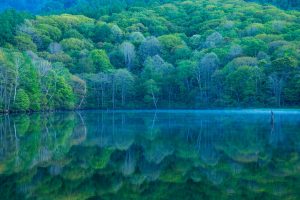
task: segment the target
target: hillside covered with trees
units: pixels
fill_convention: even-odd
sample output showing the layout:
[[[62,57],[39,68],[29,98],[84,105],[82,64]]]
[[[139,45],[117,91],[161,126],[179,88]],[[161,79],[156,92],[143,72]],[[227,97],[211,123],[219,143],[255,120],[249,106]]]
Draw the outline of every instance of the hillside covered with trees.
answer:
[[[157,4],[167,3],[171,3],[175,0],[1,0],[0,10],[8,8],[14,8],[18,10],[26,10],[31,12],[40,13],[50,13],[61,12],[82,13],[94,16],[108,12],[112,13],[117,12],[123,11],[122,10],[132,6],[143,6]],[[245,0],[245,1],[262,3],[263,4],[272,4],[278,7],[285,9],[300,9],[300,0]]]
[[[273,6],[236,0],[192,0],[188,1],[174,0],[172,1],[126,1],[127,3],[116,1],[112,4],[99,5],[95,0],[95,6],[76,6],[73,1],[51,1],[52,5],[70,10],[70,14],[35,15],[11,10],[6,10],[0,14],[1,27],[0,40],[0,112],[17,111],[41,111],[61,109],[114,109],[137,108],[197,108],[220,107],[294,107],[300,105],[300,12],[295,10],[282,10]]]

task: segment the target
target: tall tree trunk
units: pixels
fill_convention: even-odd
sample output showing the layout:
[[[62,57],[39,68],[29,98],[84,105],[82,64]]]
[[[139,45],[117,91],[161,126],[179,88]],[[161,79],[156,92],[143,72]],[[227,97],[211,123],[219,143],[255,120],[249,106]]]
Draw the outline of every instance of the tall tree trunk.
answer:
[[[158,99],[156,99],[153,89],[151,89],[151,92],[154,105],[157,110],[157,105]]]
[[[101,104],[102,110],[104,107],[104,91],[103,84],[101,84]]]
[[[115,81],[113,76],[112,78],[112,97],[113,111],[115,108]]]
[[[125,101],[125,92],[124,83],[122,86],[122,93],[121,91],[122,95],[121,93],[122,99],[122,107],[124,107]]]

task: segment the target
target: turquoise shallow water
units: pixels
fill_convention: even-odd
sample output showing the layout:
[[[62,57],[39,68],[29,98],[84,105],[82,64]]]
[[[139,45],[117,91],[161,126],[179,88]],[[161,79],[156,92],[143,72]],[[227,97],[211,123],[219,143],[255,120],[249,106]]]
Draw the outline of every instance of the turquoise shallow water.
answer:
[[[300,199],[300,110],[274,110],[274,123],[271,123],[270,109],[256,109],[252,110],[216,110],[194,111],[190,110],[134,111],[92,111],[51,113],[24,115],[0,115],[0,199],[187,199]]]

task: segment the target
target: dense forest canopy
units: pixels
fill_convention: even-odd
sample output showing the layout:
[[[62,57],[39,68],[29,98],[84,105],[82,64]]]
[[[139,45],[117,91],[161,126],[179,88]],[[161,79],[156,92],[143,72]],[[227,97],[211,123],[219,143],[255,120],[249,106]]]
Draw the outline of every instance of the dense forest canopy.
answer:
[[[26,10],[35,13],[45,14],[54,13],[74,13],[72,14],[78,13],[82,14],[87,15],[94,18],[106,13],[111,13],[120,12],[123,10],[133,6],[142,6],[156,4],[160,4],[170,2],[173,0],[4,0],[1,6],[0,4],[0,9],[13,8],[19,10]]]
[[[272,4],[279,7],[286,9],[298,9],[299,11],[300,7],[300,1],[298,0],[247,0],[245,1],[250,1],[257,2],[265,4]]]
[[[63,109],[152,108],[187,108],[232,107],[299,106],[300,102],[300,12],[293,10],[282,10],[273,6],[236,0],[196,0],[184,1],[180,0],[158,1],[61,1],[50,1],[55,8],[67,9],[71,14],[46,14],[49,10],[54,11],[48,1],[37,1],[49,6],[40,6],[43,15],[32,15],[11,10],[6,10],[0,14],[1,25],[0,40],[0,111],[33,111]],[[26,1],[18,6],[27,5]]]
[[[61,13],[66,12],[79,13],[90,14],[92,18],[96,15],[99,15],[99,13],[108,12],[119,12],[131,6],[136,6],[156,4],[171,3],[177,0],[1,0],[0,10],[10,8],[14,8],[18,10],[25,10],[38,13],[42,13],[45,12],[50,13],[59,12]],[[249,1],[256,2],[264,4],[272,4],[276,6],[280,7],[284,9],[300,9],[300,0],[244,0]]]

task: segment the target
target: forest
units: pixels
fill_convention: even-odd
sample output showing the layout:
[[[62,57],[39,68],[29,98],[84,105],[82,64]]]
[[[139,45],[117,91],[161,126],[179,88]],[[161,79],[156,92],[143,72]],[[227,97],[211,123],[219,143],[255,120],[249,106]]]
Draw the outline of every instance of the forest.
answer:
[[[20,10],[25,10],[37,13],[49,13],[60,12],[58,13],[67,12],[80,13],[89,14],[93,17],[97,15],[104,12],[119,12],[131,6],[143,6],[155,4],[170,3],[178,0],[112,0],[51,0],[1,0],[0,10],[10,8],[14,8]],[[263,4],[272,4],[281,8],[286,9],[300,9],[300,0],[245,0],[245,1],[262,3]]]
[[[158,1],[152,0],[102,1],[98,0],[88,1],[57,0],[47,1],[24,0],[19,5],[7,0],[0,4],[3,10],[0,14],[1,29],[0,34],[0,112],[18,112],[84,109],[135,109],[146,108],[150,109],[181,108],[191,109],[202,108],[247,107],[300,107],[300,22],[299,1],[282,1],[270,1],[275,5],[267,4],[263,1],[247,2],[240,0],[172,0]],[[12,7],[18,9],[5,9]]]

